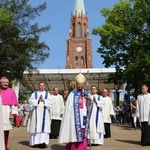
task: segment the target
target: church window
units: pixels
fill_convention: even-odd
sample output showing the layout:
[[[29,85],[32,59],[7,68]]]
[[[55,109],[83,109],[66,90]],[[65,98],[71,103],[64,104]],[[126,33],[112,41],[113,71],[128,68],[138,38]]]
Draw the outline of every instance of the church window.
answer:
[[[76,56],[74,61],[76,65],[77,63],[78,65],[78,57]]]
[[[73,33],[72,32],[73,35],[71,36],[75,37],[75,24],[72,25]]]
[[[83,26],[83,30],[84,34],[83,32],[84,37],[88,36],[86,34],[86,24],[84,24]]]
[[[84,64],[84,58],[85,57],[81,56],[80,61],[83,66]]]
[[[81,37],[81,23],[78,23],[78,31],[77,36],[80,37]]]

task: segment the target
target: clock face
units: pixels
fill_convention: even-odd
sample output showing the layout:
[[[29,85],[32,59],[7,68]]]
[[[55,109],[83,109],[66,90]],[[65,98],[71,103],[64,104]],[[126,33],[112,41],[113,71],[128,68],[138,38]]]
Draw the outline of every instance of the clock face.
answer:
[[[76,47],[76,51],[79,52],[83,51],[82,50],[82,47]]]

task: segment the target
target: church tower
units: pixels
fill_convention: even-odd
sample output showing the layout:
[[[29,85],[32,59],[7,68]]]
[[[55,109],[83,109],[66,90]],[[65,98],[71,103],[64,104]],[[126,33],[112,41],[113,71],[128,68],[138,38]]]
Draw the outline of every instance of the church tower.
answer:
[[[92,40],[89,36],[88,19],[87,13],[85,11],[84,4],[83,0],[76,0],[73,14],[71,14],[70,26],[69,35],[69,39],[68,37],[67,42],[66,61],[66,69],[83,68],[92,68]]]

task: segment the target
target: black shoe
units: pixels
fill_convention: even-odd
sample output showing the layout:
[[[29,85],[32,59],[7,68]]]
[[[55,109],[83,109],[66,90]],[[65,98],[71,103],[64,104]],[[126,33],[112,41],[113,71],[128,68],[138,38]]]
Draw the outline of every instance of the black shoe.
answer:
[[[98,144],[91,144],[91,146],[98,146]]]
[[[146,142],[142,142],[142,146],[148,146],[150,145]]]
[[[38,148],[38,145],[32,145],[34,146],[29,146],[33,148]]]
[[[39,148],[47,148],[47,146],[44,142],[43,144],[39,144],[38,147]]]

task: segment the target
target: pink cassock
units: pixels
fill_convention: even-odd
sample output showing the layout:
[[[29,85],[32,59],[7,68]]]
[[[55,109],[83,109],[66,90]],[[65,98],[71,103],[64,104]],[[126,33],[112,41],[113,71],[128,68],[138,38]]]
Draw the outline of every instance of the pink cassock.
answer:
[[[83,96],[82,97],[80,93],[80,100],[82,100],[80,104],[79,103],[79,108],[82,109],[84,108],[84,104],[83,99],[84,101]]]
[[[87,138],[83,138],[83,142],[72,142],[71,144],[71,142],[66,144],[65,150],[87,150]],[[85,130],[83,128],[82,130],[82,134],[84,134]]]
[[[0,94],[2,98],[2,105],[17,105],[18,104],[17,97],[13,89],[9,88],[8,88],[4,90],[2,89],[0,89]]]

